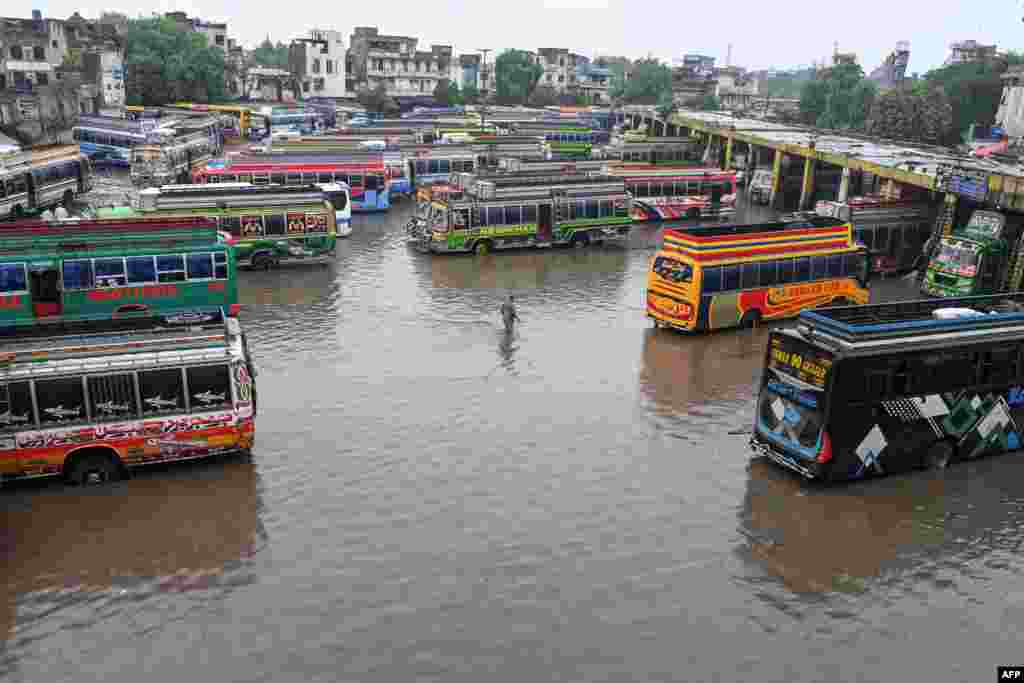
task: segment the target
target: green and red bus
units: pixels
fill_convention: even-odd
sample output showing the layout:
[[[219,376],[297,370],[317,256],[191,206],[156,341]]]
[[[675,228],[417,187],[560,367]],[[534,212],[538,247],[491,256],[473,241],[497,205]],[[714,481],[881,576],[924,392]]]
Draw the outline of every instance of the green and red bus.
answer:
[[[163,217],[50,222],[34,221],[0,226],[0,328],[23,323],[88,318],[102,319],[128,312],[184,314],[191,310],[219,307],[232,316],[239,311],[234,251],[213,220],[203,217]]]

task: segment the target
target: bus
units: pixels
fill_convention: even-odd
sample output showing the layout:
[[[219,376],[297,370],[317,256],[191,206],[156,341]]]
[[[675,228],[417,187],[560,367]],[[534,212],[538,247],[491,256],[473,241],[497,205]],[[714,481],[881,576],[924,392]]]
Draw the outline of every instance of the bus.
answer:
[[[628,190],[634,198],[634,218],[641,221],[653,221],[685,218],[691,220],[706,218],[722,219],[731,217],[735,213],[736,191],[736,172],[704,168],[629,165],[608,166],[606,174],[624,178]]]
[[[0,158],[0,218],[17,218],[61,204],[67,207],[80,195],[90,191],[93,186],[93,169],[88,157],[74,145],[24,152]]]
[[[213,112],[230,115],[232,123],[224,128],[225,135],[229,137],[235,137],[248,138],[252,124],[251,112],[248,107],[235,105],[217,105],[180,102],[172,106],[196,112]]]
[[[440,149],[436,151],[422,152],[408,159],[408,175],[412,188],[447,181],[453,173],[473,173],[477,167],[477,154],[471,151],[449,152]]]
[[[176,182],[187,181],[190,177],[192,170],[205,164],[223,151],[223,138],[219,133],[211,135],[208,131],[195,131],[160,142],[139,145],[131,150],[131,163],[130,176],[134,187],[148,187]]]
[[[399,197],[410,197],[414,189],[407,173],[407,166],[402,152],[393,150],[374,150],[361,146],[352,146],[344,142],[336,142],[334,138],[323,136],[280,141],[276,141],[266,149],[265,154],[287,154],[318,155],[325,159],[344,162],[363,163],[383,161],[390,202]]]
[[[690,138],[657,138],[640,141],[627,140],[620,143],[607,146],[604,151],[606,156],[624,163],[636,163],[645,165],[699,163],[703,152],[703,146],[697,141]]]
[[[77,317],[101,318],[133,311],[163,311],[217,306],[233,312],[238,303],[234,253],[218,236],[216,222],[208,219],[175,217],[18,223],[0,227],[0,328],[23,321],[52,321]]]
[[[431,253],[471,252],[482,256],[494,249],[563,246],[581,247],[627,238],[632,221],[629,210],[630,199],[620,179],[597,176],[577,176],[574,182],[552,183],[543,179],[532,182],[494,176],[474,183],[474,187],[456,185],[443,189],[423,188],[417,214],[407,227],[411,243],[421,251]]]
[[[837,219],[813,216],[805,220],[762,224],[692,227],[666,230],[662,248],[651,261],[645,296],[647,315],[656,325],[687,332],[706,331],[739,326],[752,327],[762,321],[793,317],[805,308],[842,303],[864,304],[869,301],[870,254],[864,246],[854,241],[850,224]]]
[[[259,186],[247,183],[229,183],[213,185],[172,185],[140,191],[138,208],[123,207],[99,210],[99,216],[155,216],[167,219],[185,216],[203,216],[217,221],[220,231],[230,235],[236,258],[240,266],[267,269],[286,263],[325,263],[335,256],[337,232],[336,209],[344,215],[348,207],[347,189],[339,185]]]
[[[297,186],[318,184],[336,184],[345,186],[351,212],[365,212],[384,211],[390,209],[390,196],[386,179],[386,171],[382,161],[352,162],[326,159],[316,154],[270,154],[242,156],[213,161],[193,173],[193,181],[198,184],[249,183],[256,185],[276,185]]]
[[[521,124],[515,129],[519,135],[542,134],[552,153],[561,157],[574,158],[590,158],[595,139],[594,131],[589,128],[577,126],[561,126],[557,124]]]
[[[820,200],[815,205],[815,213],[824,216],[830,216],[851,222],[854,227],[854,238],[862,243],[872,252],[872,269],[873,273],[904,274],[914,268],[935,225],[935,212],[926,200],[890,200],[877,195],[849,197],[847,202]]]
[[[863,478],[922,468],[945,468],[949,463],[1017,450],[1021,447],[1020,424],[1024,424],[1024,293],[895,302],[856,307],[839,307],[801,312],[796,328],[771,331],[755,413],[751,448],[756,452],[809,479],[831,481]]]
[[[0,358],[0,480],[61,475],[74,484],[101,483],[118,479],[127,468],[164,462],[204,458],[253,449],[256,402],[253,365],[239,321],[216,308],[205,311],[201,319],[170,320],[165,316],[143,316],[104,321],[92,320],[80,331],[64,334],[33,326],[6,340]]]
[[[153,137],[152,133],[156,127],[152,119],[130,120],[115,117],[95,116],[81,116],[77,125],[72,128],[72,138],[79,146],[81,152],[85,154],[97,165],[129,166],[131,161],[131,151],[134,147],[151,141]]]
[[[311,110],[300,109],[281,110],[277,109],[269,112],[264,111],[263,115],[269,127],[269,133],[271,137],[286,133],[295,133],[303,135],[310,135],[317,131],[318,125],[322,126],[325,117],[323,112]]]

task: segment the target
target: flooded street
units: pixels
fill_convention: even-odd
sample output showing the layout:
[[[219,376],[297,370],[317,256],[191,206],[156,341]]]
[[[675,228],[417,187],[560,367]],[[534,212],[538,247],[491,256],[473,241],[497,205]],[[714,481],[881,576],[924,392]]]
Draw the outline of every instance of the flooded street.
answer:
[[[661,235],[656,227],[637,227],[630,247],[429,258],[404,244],[408,204],[380,216],[358,216],[330,266],[242,274],[243,318],[256,360],[260,401],[254,457],[141,471],[130,481],[80,491],[51,481],[1,490],[3,591],[0,595],[0,679],[12,681],[532,681],[654,681],[991,680],[997,664],[1019,664],[1024,611],[1020,526],[1024,521],[1024,459],[1018,454],[850,486],[818,488],[751,456],[747,443],[767,332],[763,329],[689,337],[652,329],[642,307],[646,268]],[[502,332],[498,307],[508,294],[515,295],[522,324],[510,341]],[[879,298],[915,297],[914,284],[891,280],[874,289]]]

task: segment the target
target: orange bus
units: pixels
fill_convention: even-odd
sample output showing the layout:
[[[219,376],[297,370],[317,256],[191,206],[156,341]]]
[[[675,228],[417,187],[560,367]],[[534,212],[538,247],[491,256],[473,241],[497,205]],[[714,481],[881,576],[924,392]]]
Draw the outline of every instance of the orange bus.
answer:
[[[801,310],[825,305],[861,304],[868,303],[869,253],[865,246],[854,241],[851,223],[828,217],[810,217],[797,221],[761,224],[696,227],[666,231],[662,248],[652,260],[646,290],[646,312],[656,325],[691,332],[741,326],[753,326],[762,321],[796,316]]]

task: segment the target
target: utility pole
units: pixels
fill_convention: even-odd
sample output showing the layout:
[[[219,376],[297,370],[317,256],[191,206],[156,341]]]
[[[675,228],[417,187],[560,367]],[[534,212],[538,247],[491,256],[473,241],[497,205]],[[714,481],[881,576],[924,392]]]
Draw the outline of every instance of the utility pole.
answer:
[[[480,109],[481,119],[481,127],[483,127],[485,120],[485,115],[488,113],[486,103],[489,93],[489,88],[487,92],[481,92],[481,105]],[[493,50],[489,48],[482,49],[476,51],[482,53],[481,73],[482,73],[486,79],[488,75],[487,66],[487,54]]]

